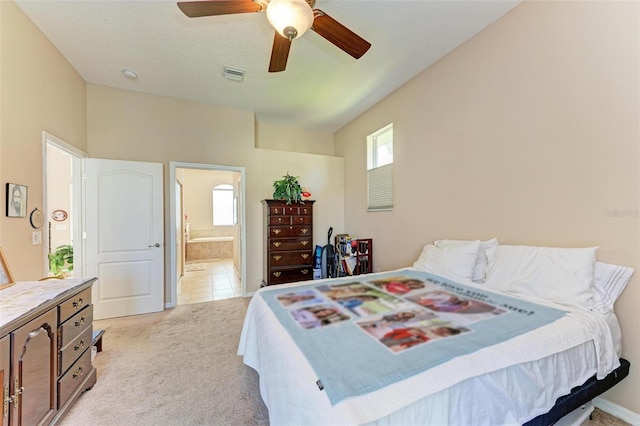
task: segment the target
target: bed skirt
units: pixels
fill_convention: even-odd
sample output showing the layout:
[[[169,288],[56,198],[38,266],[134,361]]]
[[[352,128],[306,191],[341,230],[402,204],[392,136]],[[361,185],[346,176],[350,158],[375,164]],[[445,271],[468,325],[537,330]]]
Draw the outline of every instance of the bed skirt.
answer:
[[[547,413],[539,416],[525,423],[525,426],[546,426],[554,424],[561,418],[609,389],[629,375],[630,362],[620,357],[620,366],[601,380],[596,380],[595,375],[587,380],[583,385],[573,388],[570,394],[560,397],[552,409]]]

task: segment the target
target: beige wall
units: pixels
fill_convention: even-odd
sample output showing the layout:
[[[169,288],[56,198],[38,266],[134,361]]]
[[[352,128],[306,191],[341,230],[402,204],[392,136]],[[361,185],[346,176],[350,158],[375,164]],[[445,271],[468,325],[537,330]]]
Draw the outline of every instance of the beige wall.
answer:
[[[234,172],[225,171],[186,169],[185,168],[182,181],[184,185],[183,193],[184,199],[184,214],[187,214],[191,229],[213,229],[213,204],[212,200],[214,187],[221,184],[234,185]]]
[[[640,303],[639,164],[639,2],[526,2],[336,133],[336,152],[345,158],[346,227],[357,235],[370,234],[375,240],[375,263],[384,270],[412,264],[424,244],[440,238],[482,239],[497,236],[502,243],[575,247],[599,245],[598,259],[634,267],[637,273],[616,306],[624,333],[623,357],[640,366],[639,316],[636,309]],[[366,135],[392,121],[394,125],[394,185],[395,209],[391,212],[366,213]],[[605,395],[609,400],[640,414],[640,368],[631,368],[631,376]]]
[[[280,125],[272,123],[256,122],[256,147],[260,148],[325,155],[335,156],[334,136],[333,133],[306,130],[289,126]]]
[[[43,210],[43,153],[42,132],[47,131],[82,150],[86,150],[86,84],[80,76],[12,1],[0,1],[0,124],[0,174],[2,209],[0,213],[0,243],[16,280],[38,279],[43,276],[45,265],[44,246],[31,244],[32,230],[28,218],[6,218],[5,213],[5,182],[11,182],[28,186],[28,213],[36,208]]]
[[[51,243],[51,247],[52,253],[58,247],[62,245],[72,244],[72,219],[69,215],[64,221],[56,221],[52,219],[51,215],[54,210],[63,210],[69,213],[72,211],[71,200],[72,168],[72,159],[69,154],[59,149],[47,149],[48,162],[47,165],[47,187],[51,189],[48,195],[48,210],[45,214],[45,226],[51,223],[51,228],[49,236]]]
[[[272,182],[287,172],[300,177],[301,184],[309,186],[317,202],[314,207],[314,231],[316,244],[325,244],[327,228],[332,225],[336,230],[344,229],[344,163],[342,158],[319,155],[254,148],[254,117],[252,113],[197,103],[92,85],[88,85],[88,151],[91,157],[163,163],[165,167],[166,236],[169,235],[169,209],[166,200],[169,193],[169,161],[245,167],[246,213],[247,291],[256,291],[261,283],[263,249],[262,244],[263,229],[261,200],[272,196]],[[167,302],[171,295],[167,288]]]

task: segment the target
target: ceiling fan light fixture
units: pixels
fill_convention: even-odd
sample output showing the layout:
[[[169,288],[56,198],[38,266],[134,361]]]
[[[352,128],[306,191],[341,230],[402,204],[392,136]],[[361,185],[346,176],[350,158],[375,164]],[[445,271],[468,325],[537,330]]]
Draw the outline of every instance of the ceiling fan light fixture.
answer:
[[[280,35],[290,40],[294,39],[301,36],[312,26],[314,17],[312,9],[306,1],[302,0],[271,0],[267,7],[266,14],[269,22]]]

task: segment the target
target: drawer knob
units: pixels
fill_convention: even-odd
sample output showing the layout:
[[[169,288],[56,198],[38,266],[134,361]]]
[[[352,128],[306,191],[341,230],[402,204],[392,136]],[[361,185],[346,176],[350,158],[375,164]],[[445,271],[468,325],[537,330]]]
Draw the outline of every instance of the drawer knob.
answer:
[[[302,240],[304,241],[301,241],[301,243],[304,247],[305,246],[309,244],[309,241],[306,240]]]
[[[274,272],[273,274],[276,278],[280,276],[281,274],[281,272]]]
[[[303,259],[307,259],[309,256],[309,254],[305,253],[306,254],[302,254],[301,256]]]
[[[277,248],[283,243],[277,241],[272,243],[274,244],[273,245]]]
[[[72,303],[74,304],[72,304],[74,308],[79,309],[83,306],[83,300],[84,299],[80,298],[79,297],[78,301]]]
[[[273,255],[273,259],[276,261],[278,261],[283,257],[279,255],[275,255],[274,257]]]
[[[304,276],[305,275],[310,271],[307,269],[302,269],[301,272]]]
[[[282,232],[281,229],[274,229],[273,232],[275,235],[279,235]]]
[[[81,340],[78,345],[74,346],[74,351],[77,351],[84,348],[85,344],[84,346],[84,342],[85,341]]]
[[[309,232],[309,229],[307,228],[302,228],[301,231],[302,234],[305,234]]]
[[[78,367],[78,369],[72,374],[73,379],[76,379],[82,376],[83,372],[82,367]]]
[[[85,318],[83,317],[81,317],[79,321],[75,321],[74,324],[75,327],[79,328],[83,326],[85,322]]]

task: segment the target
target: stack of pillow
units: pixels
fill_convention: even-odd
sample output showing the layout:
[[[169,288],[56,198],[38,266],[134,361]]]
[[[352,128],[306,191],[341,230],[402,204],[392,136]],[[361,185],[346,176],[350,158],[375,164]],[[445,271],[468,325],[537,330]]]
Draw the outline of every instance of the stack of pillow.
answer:
[[[493,289],[534,299],[548,301],[606,314],[612,312],[614,304],[628,283],[634,270],[628,267],[595,261],[598,247],[582,248],[561,248],[526,246],[498,245],[498,239],[494,238],[486,241],[439,240],[425,246],[414,264],[414,268],[463,282],[469,280]]]

